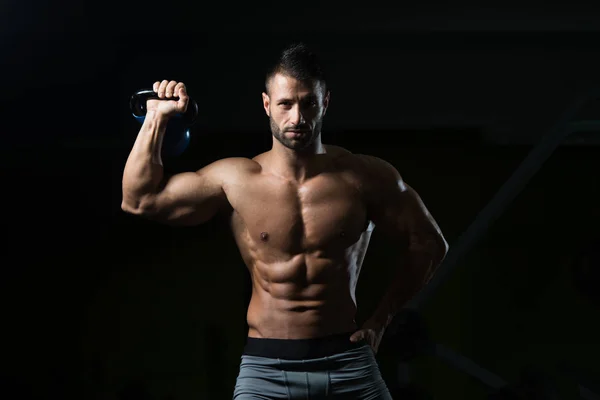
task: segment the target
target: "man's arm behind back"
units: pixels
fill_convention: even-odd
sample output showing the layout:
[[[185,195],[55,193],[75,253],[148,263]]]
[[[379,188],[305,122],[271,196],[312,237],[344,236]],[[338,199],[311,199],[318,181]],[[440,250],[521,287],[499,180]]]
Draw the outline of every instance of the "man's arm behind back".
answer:
[[[123,199],[121,207],[125,212],[170,225],[190,226],[201,224],[209,220],[217,214],[219,210],[228,205],[228,201],[224,189],[225,183],[240,172],[240,167],[254,162],[244,158],[226,158],[212,163],[195,172],[187,172],[171,175],[165,175],[162,181],[156,190],[140,195],[129,190],[125,178],[123,182]]]

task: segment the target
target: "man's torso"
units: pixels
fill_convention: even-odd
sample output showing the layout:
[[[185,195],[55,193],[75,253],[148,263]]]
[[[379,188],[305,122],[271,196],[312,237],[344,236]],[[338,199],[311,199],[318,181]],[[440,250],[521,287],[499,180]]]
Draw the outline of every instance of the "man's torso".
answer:
[[[267,157],[261,155],[252,160],[255,164],[227,178],[224,189],[232,209],[231,227],[242,257],[250,272],[253,288],[247,315],[250,337],[259,337],[297,339],[323,336],[357,329],[354,320],[356,310],[355,287],[370,237],[371,229],[365,192],[365,177],[356,156],[336,148],[328,148],[328,154],[319,155],[318,172],[300,182],[283,178],[269,170]]]

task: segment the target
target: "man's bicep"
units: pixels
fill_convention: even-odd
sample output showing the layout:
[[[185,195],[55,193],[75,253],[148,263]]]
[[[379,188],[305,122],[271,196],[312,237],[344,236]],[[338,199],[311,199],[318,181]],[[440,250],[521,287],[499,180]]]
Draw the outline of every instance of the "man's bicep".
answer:
[[[367,172],[366,176],[367,200],[370,218],[378,230],[384,230],[390,233],[400,233],[401,224],[400,220],[404,209],[403,205],[406,192],[408,187],[398,172],[392,165],[385,161],[375,157],[365,156],[364,158]]]
[[[209,165],[195,172],[186,172],[168,176],[155,200],[153,214],[155,218],[171,224],[192,225],[203,223],[210,219],[222,208],[226,205],[227,201],[223,188],[223,182],[226,168],[217,162]]]
[[[383,182],[379,182],[380,188],[372,195],[371,212],[373,221],[378,228],[392,234],[398,234],[403,235],[408,234],[410,230],[413,230],[416,224],[421,224],[426,220],[425,216],[427,211],[417,193],[398,176],[393,181]]]
[[[409,247],[414,248],[436,246],[447,247],[444,237],[437,223],[419,195],[414,189],[407,185],[407,189],[404,196],[404,206],[399,217],[399,222],[402,228],[407,232],[409,239]]]
[[[371,210],[372,220],[378,228],[392,234],[408,237],[412,240],[426,241],[443,239],[440,229],[419,195],[410,185],[405,182],[397,170],[390,164],[381,160],[376,160],[374,170],[376,174],[373,178],[374,184],[370,193],[371,201]]]
[[[396,241],[411,254],[411,258],[424,256],[428,259],[436,260],[436,264],[444,258],[448,249],[448,245],[437,223],[432,216],[419,195],[414,189],[404,182],[386,196],[382,196],[381,212],[378,219],[374,221],[377,228],[385,232],[389,239]]]

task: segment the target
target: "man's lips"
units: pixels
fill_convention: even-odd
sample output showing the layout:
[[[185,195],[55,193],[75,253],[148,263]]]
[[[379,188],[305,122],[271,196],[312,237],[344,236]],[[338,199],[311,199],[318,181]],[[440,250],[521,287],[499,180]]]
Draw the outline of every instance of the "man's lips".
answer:
[[[306,130],[287,130],[288,135],[294,138],[299,138],[303,136],[309,132]]]

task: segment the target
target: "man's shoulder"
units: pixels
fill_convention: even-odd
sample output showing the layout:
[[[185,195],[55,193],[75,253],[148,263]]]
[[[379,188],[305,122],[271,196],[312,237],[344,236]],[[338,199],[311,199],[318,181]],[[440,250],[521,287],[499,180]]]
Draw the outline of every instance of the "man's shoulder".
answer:
[[[253,170],[257,170],[261,168],[260,164],[254,159],[247,158],[243,157],[230,157],[219,160],[218,162],[222,163],[223,166],[229,168],[236,168],[234,169],[240,168],[243,170],[247,170],[251,171]]]
[[[357,155],[369,173],[391,178],[395,180],[400,179],[400,175],[398,171],[394,165],[387,161],[381,158],[371,155],[361,154]]]
[[[221,179],[242,178],[256,173],[260,173],[261,167],[259,163],[251,159],[242,157],[228,157],[215,161],[198,171],[198,173],[208,172],[212,174],[220,175]]]
[[[357,153],[353,153],[347,149],[337,146],[326,145],[327,152],[337,159],[342,160],[356,168],[358,170],[369,176],[375,175],[378,176],[387,176],[396,178],[400,177],[397,169],[389,162],[383,159],[373,155]]]
[[[335,161],[338,164],[343,165],[347,167],[350,166],[356,168],[360,166],[365,163],[364,155],[360,154],[354,153],[347,149],[339,146],[332,145],[326,144],[325,147],[328,158]]]

